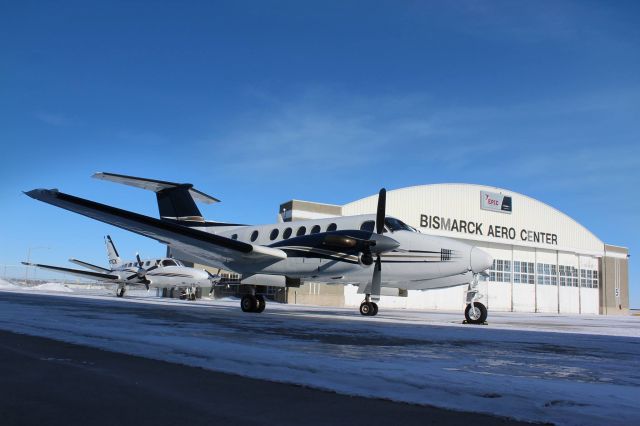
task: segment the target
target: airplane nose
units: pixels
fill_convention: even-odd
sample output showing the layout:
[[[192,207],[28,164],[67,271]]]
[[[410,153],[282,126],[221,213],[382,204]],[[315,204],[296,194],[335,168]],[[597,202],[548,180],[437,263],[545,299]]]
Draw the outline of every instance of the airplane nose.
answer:
[[[473,247],[470,254],[470,267],[473,273],[479,273],[484,271],[490,268],[493,263],[493,259],[491,255],[477,247]]]

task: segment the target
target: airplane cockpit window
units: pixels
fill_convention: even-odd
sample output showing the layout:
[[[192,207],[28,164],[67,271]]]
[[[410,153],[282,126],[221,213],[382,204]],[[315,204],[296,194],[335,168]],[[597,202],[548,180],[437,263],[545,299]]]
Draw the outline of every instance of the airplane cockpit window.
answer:
[[[375,228],[375,221],[371,220],[370,221],[366,221],[361,224],[360,229],[360,230],[369,232],[373,232]]]
[[[164,259],[162,262],[162,266],[177,266],[175,262],[173,260],[169,259]]]
[[[312,234],[319,233],[321,229],[320,226],[321,225],[314,225],[311,230],[310,233]]]
[[[273,229],[270,234],[270,240],[274,240],[278,237],[279,233],[279,231],[276,227],[276,229]]]
[[[327,232],[337,231],[337,227],[336,223],[331,223],[327,228]]]
[[[292,228],[289,227],[285,229],[283,233],[283,239],[287,239],[291,236],[292,232]]]
[[[385,224],[388,229],[392,232],[398,231],[402,230],[412,232],[417,232],[415,229],[401,221],[401,220],[391,217],[386,217],[385,220]]]
[[[299,227],[296,233],[296,236],[301,236],[305,235],[306,231],[306,227],[304,226],[300,226],[302,227]]]
[[[259,233],[257,230],[254,230],[251,235],[250,240],[251,242],[255,242],[258,237]]]

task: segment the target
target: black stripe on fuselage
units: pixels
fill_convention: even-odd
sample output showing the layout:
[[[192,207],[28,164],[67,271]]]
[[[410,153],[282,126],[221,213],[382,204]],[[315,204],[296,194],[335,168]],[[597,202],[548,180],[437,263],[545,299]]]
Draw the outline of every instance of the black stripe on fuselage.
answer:
[[[308,258],[317,258],[330,260],[343,262],[353,264],[358,264],[359,262],[345,258],[344,256],[337,253],[334,255],[324,254],[311,251],[291,249],[283,249],[287,256],[293,258],[301,258],[299,257]]]

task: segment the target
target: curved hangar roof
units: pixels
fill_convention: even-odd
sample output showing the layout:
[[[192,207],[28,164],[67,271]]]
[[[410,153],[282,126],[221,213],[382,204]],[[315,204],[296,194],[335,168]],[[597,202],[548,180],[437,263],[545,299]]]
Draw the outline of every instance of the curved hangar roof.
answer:
[[[602,256],[605,244],[578,222],[556,209],[542,202],[522,194],[500,188],[470,184],[432,184],[402,188],[387,192],[387,214],[397,217],[425,233],[504,244],[568,251]],[[377,194],[347,204],[342,207],[342,215],[351,215],[376,212]]]

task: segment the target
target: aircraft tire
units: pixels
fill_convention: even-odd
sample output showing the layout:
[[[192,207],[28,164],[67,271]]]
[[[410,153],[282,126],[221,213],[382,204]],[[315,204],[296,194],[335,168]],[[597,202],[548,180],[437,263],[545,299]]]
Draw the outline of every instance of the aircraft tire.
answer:
[[[378,307],[377,303],[373,302],[371,302],[372,310],[370,314],[370,316],[373,316],[377,315],[378,311]]]
[[[123,297],[125,293],[125,288],[118,288],[116,291],[116,296],[119,297]]]
[[[244,295],[241,300],[241,308],[243,312],[256,312],[256,310],[257,306],[258,306],[256,297],[252,295]]]
[[[477,311],[476,313],[471,313],[471,304],[468,304],[465,310],[465,318],[468,323],[475,324],[483,324],[486,320],[488,315],[487,308],[483,304],[478,302],[474,302],[474,305],[477,310],[479,310],[479,316]]]
[[[360,306],[359,310],[360,310],[361,315],[366,316],[370,316],[373,309],[373,308],[369,302],[363,302]]]
[[[257,304],[256,308],[254,312],[258,313],[262,313],[265,310],[266,306],[266,301],[263,295],[257,295],[256,298]]]

